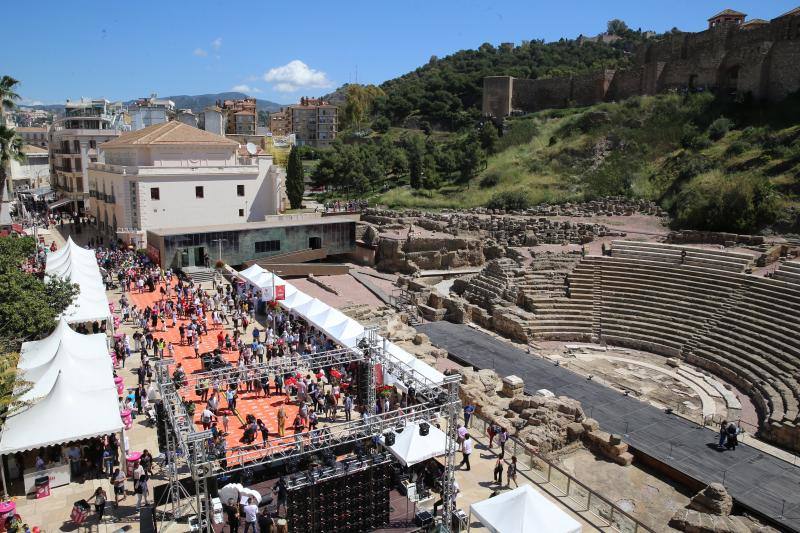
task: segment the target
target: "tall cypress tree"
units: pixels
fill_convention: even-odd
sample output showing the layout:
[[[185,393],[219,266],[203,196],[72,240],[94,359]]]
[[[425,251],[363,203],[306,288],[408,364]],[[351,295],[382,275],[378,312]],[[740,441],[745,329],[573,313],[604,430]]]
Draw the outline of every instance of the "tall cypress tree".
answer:
[[[286,184],[288,198],[292,209],[296,209],[301,208],[304,191],[304,170],[300,156],[296,147],[292,147],[288,158]]]

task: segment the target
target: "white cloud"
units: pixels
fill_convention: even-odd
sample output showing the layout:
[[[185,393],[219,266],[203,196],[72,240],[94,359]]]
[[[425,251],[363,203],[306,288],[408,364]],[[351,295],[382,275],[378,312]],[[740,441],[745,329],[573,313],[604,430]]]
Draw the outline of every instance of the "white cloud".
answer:
[[[222,44],[222,38],[218,37],[211,42],[211,46],[214,50],[218,50],[221,48]]]
[[[247,94],[251,94],[263,92],[259,88],[250,86],[246,84],[240,84],[232,87],[230,91],[241,92]]]
[[[207,51],[201,48],[197,48],[193,51],[193,55],[200,57],[205,57],[208,55]]]
[[[45,102],[35,99],[22,98],[20,101],[20,105],[23,106],[40,106],[45,105]]]
[[[273,88],[277,91],[282,92],[294,92],[302,88],[329,88],[334,85],[328,78],[325,72],[313,69],[300,60],[293,60],[285,65],[273,68],[268,71],[263,75],[263,79],[268,82],[275,84]]]

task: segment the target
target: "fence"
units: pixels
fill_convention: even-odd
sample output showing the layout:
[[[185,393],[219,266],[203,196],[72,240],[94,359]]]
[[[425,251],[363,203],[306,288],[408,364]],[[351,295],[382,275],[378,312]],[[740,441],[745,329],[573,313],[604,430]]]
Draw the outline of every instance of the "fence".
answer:
[[[572,510],[598,527],[607,528],[624,533],[637,533],[642,532],[655,533],[655,531],[632,516],[615,504],[599,494],[570,474],[535,452],[530,450],[514,437],[509,437],[505,449],[518,458],[518,472],[545,490]],[[474,414],[470,425],[477,426],[483,436],[487,433],[488,421]],[[601,523],[596,524],[581,513],[587,513]],[[563,500],[568,498],[569,502]]]

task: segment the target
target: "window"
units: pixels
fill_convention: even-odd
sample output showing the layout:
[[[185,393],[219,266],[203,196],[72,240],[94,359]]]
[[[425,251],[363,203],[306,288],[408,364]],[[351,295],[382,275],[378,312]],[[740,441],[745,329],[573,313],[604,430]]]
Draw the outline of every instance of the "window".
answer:
[[[157,187],[151,187],[150,190],[150,196],[151,200],[160,200],[160,189]]]
[[[244,209],[239,209],[238,212],[238,216],[240,217],[244,217]]]
[[[259,241],[255,242],[255,253],[263,253],[276,251],[280,251],[280,240],[272,240],[268,241]]]
[[[202,186],[196,186],[195,188],[195,192],[196,198],[200,198],[200,199],[204,198],[204,187]]]
[[[245,187],[243,184],[239,184],[238,186],[237,184],[237,196],[241,197],[245,196]]]
[[[89,148],[92,149],[96,149],[96,141],[94,140],[90,140],[89,143]]]

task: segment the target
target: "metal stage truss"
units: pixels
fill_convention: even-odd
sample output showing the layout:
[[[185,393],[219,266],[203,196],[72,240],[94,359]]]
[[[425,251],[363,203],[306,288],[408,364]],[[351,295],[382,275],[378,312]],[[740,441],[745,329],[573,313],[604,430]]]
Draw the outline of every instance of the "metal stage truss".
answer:
[[[248,367],[246,373],[234,366],[186,375],[186,383],[177,387],[170,372],[175,359],[162,359],[155,364],[155,375],[165,414],[163,422],[167,435],[167,456],[172,466],[168,480],[172,504],[171,521],[186,515],[187,504],[197,518],[199,531],[212,532],[211,505],[208,483],[210,477],[283,461],[291,461],[309,454],[333,452],[336,447],[379,436],[385,432],[413,422],[444,420],[447,425],[445,467],[442,483],[443,514],[442,531],[450,531],[455,503],[452,498],[457,444],[457,424],[460,407],[458,396],[460,375],[444,376],[443,382],[435,382],[386,351],[386,341],[378,337],[375,328],[368,328],[355,348],[339,349],[306,356],[286,356]],[[218,456],[209,446],[211,432],[198,430],[185,408],[181,395],[189,393],[200,380],[230,384],[244,382],[264,373],[282,373],[294,372],[301,368],[313,370],[348,364],[353,362],[364,362],[368,373],[367,406],[374,406],[376,399],[375,365],[379,364],[407,388],[417,402],[413,406],[381,414],[367,414],[362,418],[288,436],[270,439],[266,446],[245,446],[227,449],[224,456]],[[187,466],[195,485],[194,501],[182,505],[185,496],[178,473],[182,465]]]

